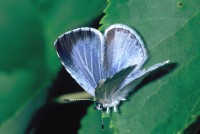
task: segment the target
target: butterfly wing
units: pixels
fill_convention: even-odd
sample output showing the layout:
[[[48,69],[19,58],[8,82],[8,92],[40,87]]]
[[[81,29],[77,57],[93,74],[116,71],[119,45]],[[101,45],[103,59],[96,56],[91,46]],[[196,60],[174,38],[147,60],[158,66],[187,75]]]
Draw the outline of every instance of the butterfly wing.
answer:
[[[114,76],[103,81],[100,81],[100,82],[97,87],[95,91],[95,96],[97,100],[103,104],[108,104],[112,102],[112,96],[114,92],[118,89],[118,87],[124,80],[135,67],[136,66],[130,66],[127,68],[123,69],[114,75]]]
[[[113,93],[112,100],[113,101],[119,101],[119,99],[124,100],[127,96],[130,91],[133,91],[136,86],[146,77],[152,72],[157,70],[159,68],[167,64],[168,62],[169,64],[169,60],[162,63],[159,63],[152,66],[146,70],[145,69],[143,70],[139,70],[136,72],[132,73],[127,77],[126,78],[121,85],[120,84],[118,91],[117,89],[115,93]]]
[[[108,27],[105,31],[104,36],[105,40],[104,57],[104,77],[112,77],[114,74],[122,69],[126,68],[133,65],[136,65],[136,69],[141,67],[146,60],[147,59],[147,55],[145,47],[143,42],[140,38],[140,37],[134,30],[129,27],[125,25],[119,24],[115,24]]]
[[[92,28],[86,28],[81,28],[73,30],[74,31],[67,32],[59,37],[55,42],[55,47],[57,51],[57,53],[61,61],[65,68],[77,82],[85,90],[89,93],[94,96],[94,90],[102,76],[101,65],[102,62],[101,55],[103,40],[102,34],[97,30]]]

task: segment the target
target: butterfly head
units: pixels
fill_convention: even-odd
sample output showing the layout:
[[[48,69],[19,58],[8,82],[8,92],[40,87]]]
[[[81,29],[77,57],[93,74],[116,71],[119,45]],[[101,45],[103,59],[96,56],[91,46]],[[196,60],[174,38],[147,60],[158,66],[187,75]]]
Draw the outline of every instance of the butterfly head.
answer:
[[[96,110],[102,111],[106,108],[104,108],[102,103],[96,102],[96,106],[93,108]]]

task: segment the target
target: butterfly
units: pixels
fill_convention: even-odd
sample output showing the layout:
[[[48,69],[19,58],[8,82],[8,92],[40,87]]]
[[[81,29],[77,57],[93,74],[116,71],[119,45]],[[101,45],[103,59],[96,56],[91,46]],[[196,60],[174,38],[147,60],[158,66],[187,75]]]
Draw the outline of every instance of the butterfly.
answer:
[[[97,103],[95,108],[98,110],[107,110],[107,113],[112,107],[116,113],[117,111],[117,107],[121,101],[125,101],[131,91],[146,77],[153,71],[170,62],[168,60],[162,63],[158,63],[152,66],[147,69],[141,69],[148,57],[147,51],[144,44],[142,40],[135,30],[123,24],[113,24],[108,27],[103,34],[96,29],[87,27],[78,28],[74,30],[65,33],[58,38],[54,43],[56,51],[63,65],[68,72],[85,91],[92,95]]]

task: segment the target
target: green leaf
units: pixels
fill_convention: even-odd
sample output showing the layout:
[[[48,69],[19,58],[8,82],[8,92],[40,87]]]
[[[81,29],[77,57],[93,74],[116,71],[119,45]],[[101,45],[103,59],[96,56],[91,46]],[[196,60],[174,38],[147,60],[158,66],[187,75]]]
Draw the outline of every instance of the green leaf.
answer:
[[[38,12],[31,3],[25,0],[17,1],[19,0],[13,0],[11,3],[5,0],[1,0],[0,3],[0,64],[1,62],[0,71],[0,104],[2,108],[0,110],[0,126],[18,110],[27,99],[33,95],[36,90],[43,82],[45,78],[46,74],[44,71],[45,66],[41,66],[44,61],[44,49],[42,35],[37,31],[41,31],[41,26],[39,20],[37,16]],[[40,73],[44,75],[39,76]]]
[[[29,1],[25,0],[13,0],[12,2],[5,0],[1,0],[0,3],[0,76],[0,133],[5,134],[19,134],[24,133],[33,115],[38,108],[44,104],[46,97],[47,89],[51,84],[57,73],[60,70],[61,64],[56,54],[53,44],[54,40],[56,40],[58,36],[67,30],[90,23],[102,13],[102,9],[106,6],[106,1],[100,1],[96,0],[91,2],[89,1],[81,2],[77,0],[72,1],[68,0],[60,0],[56,1],[50,0],[33,0]]]
[[[17,1],[19,0],[14,0],[11,2],[6,1],[8,0],[1,0],[0,3],[0,64],[1,62],[0,70],[3,71],[12,71],[13,69],[18,70],[16,69],[28,68],[30,67],[34,72],[36,68],[38,70],[39,70],[44,66],[41,66],[41,65],[45,58],[43,54],[44,52],[44,45],[41,45],[44,43],[44,39],[42,37],[42,33],[37,32],[42,30],[42,26],[41,26],[39,17],[36,17],[40,14],[37,10],[29,1],[23,0]],[[39,64],[35,64],[36,61]]]
[[[4,122],[3,123],[1,126],[0,131],[0,133],[5,134],[24,134],[28,130],[27,128],[30,123],[31,118],[35,115],[35,111],[45,104],[46,98],[48,92],[48,88],[46,88],[49,83],[46,83],[35,93],[26,101],[28,102],[23,103],[21,107],[20,105],[20,109],[11,116],[13,118],[10,118]],[[8,104],[10,105],[9,102]],[[47,89],[44,89],[45,88]]]
[[[166,74],[155,80],[149,78],[151,81],[146,84],[141,86],[141,88],[130,96],[131,102],[124,102],[120,107],[122,115],[117,114],[113,114],[111,121],[115,132],[121,134],[129,133],[134,134],[157,134],[181,133],[185,127],[186,127],[194,121],[193,116],[200,116],[200,73],[199,69],[200,63],[199,61],[200,57],[200,40],[199,36],[200,32],[200,24],[199,26],[200,18],[200,1],[193,0],[189,1],[184,0],[180,1],[168,0],[164,1],[154,0],[146,0],[142,1],[138,0],[110,0],[105,12],[106,14],[100,22],[104,25],[99,29],[102,31],[111,24],[116,23],[120,23],[125,24],[135,29],[139,32],[143,39],[149,52],[150,58],[145,67],[146,68],[156,63],[170,59],[171,63],[177,63],[176,67],[172,68],[173,64],[170,65],[163,68]],[[84,120],[93,124],[87,116],[84,119]],[[82,125],[88,125],[88,123]]]

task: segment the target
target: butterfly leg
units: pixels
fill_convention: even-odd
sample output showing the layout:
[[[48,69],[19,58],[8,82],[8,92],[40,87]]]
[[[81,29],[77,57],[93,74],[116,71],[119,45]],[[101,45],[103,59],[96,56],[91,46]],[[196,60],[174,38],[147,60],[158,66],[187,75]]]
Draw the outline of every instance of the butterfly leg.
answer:
[[[126,98],[122,98],[121,101],[126,101]]]
[[[118,110],[117,106],[114,106],[114,112],[118,112]]]
[[[111,108],[107,107],[106,112],[108,115],[110,113],[110,109]]]

